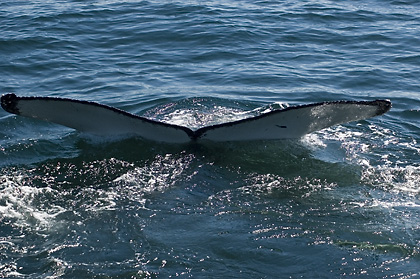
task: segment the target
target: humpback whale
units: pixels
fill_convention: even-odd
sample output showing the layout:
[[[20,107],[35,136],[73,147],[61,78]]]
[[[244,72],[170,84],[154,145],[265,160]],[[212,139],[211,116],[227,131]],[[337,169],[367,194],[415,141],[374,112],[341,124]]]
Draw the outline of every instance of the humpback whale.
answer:
[[[284,139],[295,139],[314,132],[336,125],[365,119],[381,115],[390,110],[392,103],[388,100],[358,101],[330,101],[293,106],[277,109],[255,116],[233,121],[202,127],[195,130],[188,127],[166,123],[133,114],[120,109],[95,102],[53,97],[19,97],[12,93],[1,96],[1,105],[4,110],[10,113],[55,123],[75,129],[79,131],[101,136],[130,135],[138,136],[148,140],[171,143],[181,143],[204,140],[215,141],[242,141]]]

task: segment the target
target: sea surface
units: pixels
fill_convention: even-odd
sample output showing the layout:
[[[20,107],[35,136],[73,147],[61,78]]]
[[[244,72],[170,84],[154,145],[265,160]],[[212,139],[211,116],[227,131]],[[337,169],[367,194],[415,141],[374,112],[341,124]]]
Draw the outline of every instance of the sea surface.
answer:
[[[0,94],[13,93],[19,96],[46,96],[72,98],[102,103],[153,119],[194,127],[226,121],[248,111],[324,101],[390,99],[394,107],[384,116],[333,127],[295,140],[214,143],[164,144],[133,138],[94,137],[57,125],[9,114],[0,108],[0,278],[405,278],[420,278],[420,2],[416,0],[260,1],[243,0],[177,1],[115,1],[111,0],[73,1],[34,0],[30,1],[0,1]]]

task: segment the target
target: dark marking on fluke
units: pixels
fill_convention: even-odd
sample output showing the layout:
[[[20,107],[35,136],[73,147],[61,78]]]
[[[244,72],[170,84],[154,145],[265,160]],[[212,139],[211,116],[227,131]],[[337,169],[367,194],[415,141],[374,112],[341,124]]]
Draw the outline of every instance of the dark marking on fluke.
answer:
[[[376,105],[378,107],[377,116],[381,115],[387,112],[391,109],[392,105],[390,101],[388,100],[377,100],[370,102],[373,104],[371,105]]]
[[[1,105],[4,110],[10,113],[16,114],[20,114],[18,109],[17,108],[17,101],[18,97],[14,94],[12,93],[4,95],[1,98]]]

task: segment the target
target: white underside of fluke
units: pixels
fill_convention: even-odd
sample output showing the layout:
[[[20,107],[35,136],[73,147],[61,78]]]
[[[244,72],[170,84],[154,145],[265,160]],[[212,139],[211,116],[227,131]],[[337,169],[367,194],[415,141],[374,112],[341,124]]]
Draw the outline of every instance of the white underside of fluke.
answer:
[[[103,136],[133,135],[155,141],[173,143],[184,143],[193,140],[228,141],[239,141],[299,138],[305,135],[334,125],[361,120],[380,115],[388,111],[392,105],[388,100],[365,101],[360,102],[350,101],[326,102],[285,108],[276,110],[260,115],[236,121],[203,127],[194,131],[186,127],[164,123],[142,117],[111,107],[97,103],[61,98],[39,97],[18,97],[12,93],[2,96],[1,102],[2,106],[6,111],[27,117],[35,118],[63,125],[80,131]]]
[[[190,137],[185,130],[180,127],[169,125],[163,125],[162,123],[140,118],[131,114],[104,106],[86,102],[81,102],[70,100],[56,99],[52,98],[50,99],[23,99],[18,102],[16,107],[19,111],[19,115],[43,120],[55,123],[75,129],[79,131],[93,134],[101,136],[137,135],[149,140],[179,143],[190,141]]]

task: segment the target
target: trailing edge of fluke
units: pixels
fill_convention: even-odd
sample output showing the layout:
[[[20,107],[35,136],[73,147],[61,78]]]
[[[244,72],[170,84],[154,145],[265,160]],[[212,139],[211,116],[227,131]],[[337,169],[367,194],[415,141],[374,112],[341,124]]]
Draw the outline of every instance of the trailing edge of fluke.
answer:
[[[84,132],[103,136],[130,135],[139,136],[148,140],[172,143],[180,143],[199,140],[222,141],[241,141],[300,138],[305,135],[331,126],[365,119],[381,115],[390,110],[392,103],[388,100],[360,101],[340,101],[324,102],[294,106],[275,110],[256,116],[235,121],[206,126],[195,130],[182,126],[160,122],[143,117],[109,106],[93,102],[65,98],[45,97],[19,97],[14,94],[6,94],[1,97],[1,105],[4,110],[10,113],[60,124]]]

